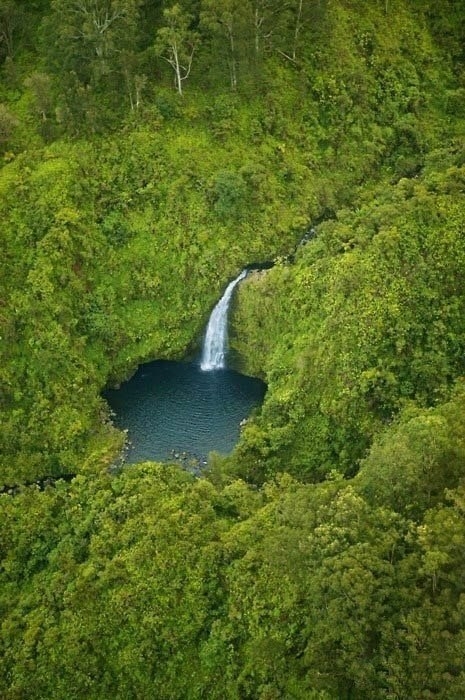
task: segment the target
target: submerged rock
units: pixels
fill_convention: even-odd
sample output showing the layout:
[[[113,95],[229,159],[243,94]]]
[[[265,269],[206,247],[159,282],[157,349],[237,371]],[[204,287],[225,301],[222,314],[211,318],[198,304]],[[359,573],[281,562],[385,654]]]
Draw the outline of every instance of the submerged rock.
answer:
[[[184,451],[181,452],[174,449],[170,450],[170,461],[173,461],[178,464],[184,469],[195,476],[199,476],[207,465],[208,462],[206,456],[190,452]]]

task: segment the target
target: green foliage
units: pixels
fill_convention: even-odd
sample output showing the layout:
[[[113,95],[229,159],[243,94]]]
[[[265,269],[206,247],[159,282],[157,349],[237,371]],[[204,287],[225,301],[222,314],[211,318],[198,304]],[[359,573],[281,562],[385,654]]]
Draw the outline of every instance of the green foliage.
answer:
[[[1,496],[3,553],[0,592],[2,615],[2,667],[0,675],[1,697],[27,696],[32,683],[36,698],[101,698],[172,697],[201,698],[327,698],[459,697],[463,690],[461,639],[463,628],[463,488],[459,488],[415,525],[383,505],[372,506],[338,475],[323,485],[303,485],[284,476],[258,492],[238,481],[218,491],[207,480],[195,480],[176,468],[143,463],[112,477],[78,477],[69,485],[60,482],[42,492],[28,487],[15,497]]]
[[[17,120],[14,116],[8,109],[4,104],[0,104],[0,143],[3,149],[11,138],[17,124]]]
[[[212,190],[212,196],[214,203],[214,209],[220,219],[226,219],[231,218],[236,219],[241,217],[241,213],[244,209],[245,201],[246,187],[243,179],[240,174],[228,171],[222,171],[216,176]]]
[[[238,462],[242,464],[249,445],[253,462],[258,452],[268,453],[267,469],[284,461],[294,474],[318,478],[329,469],[342,467],[352,475],[375,433],[411,399],[426,407],[447,396],[447,387],[463,373],[464,339],[462,319],[465,312],[461,275],[465,259],[461,224],[465,202],[451,183],[462,181],[461,169],[447,167],[443,172],[426,171],[424,177],[412,182],[404,179],[394,186],[365,196],[357,209],[340,211],[337,220],[320,226],[316,238],[300,250],[294,265],[279,266],[261,275],[256,283],[243,286],[234,327],[241,332],[240,351],[255,358],[251,369],[260,366],[270,388],[260,419],[261,437],[258,444],[251,427],[245,432]],[[271,315],[262,314],[269,307]]]
[[[184,14],[180,5],[174,4],[173,6],[164,10],[163,15],[166,25],[158,29],[155,45],[155,50],[173,69],[175,76],[175,82],[178,93],[182,96],[183,90],[183,83],[190,75],[194,53],[199,36],[189,28],[193,18],[188,14]]]
[[[144,0],[0,2],[0,138],[4,163],[0,173],[1,254],[0,259],[0,487],[17,485],[0,493],[0,697],[10,699],[174,698],[230,700],[464,698],[464,405],[465,309],[463,45],[464,14],[459,2],[367,2],[183,1],[173,7]],[[141,361],[194,355],[209,311],[226,284],[246,263],[275,260],[274,268],[251,273],[238,290],[231,333],[236,367],[265,379],[269,388],[263,408],[246,422],[238,448],[225,459],[213,454],[207,478],[195,479],[173,467],[149,463],[116,470],[125,436],[113,427],[100,393],[105,386],[128,377]],[[177,62],[189,84],[181,101],[156,53]],[[28,482],[75,473],[72,483],[61,481]],[[311,225],[317,229],[309,241],[297,244]]]
[[[434,409],[406,408],[396,423],[388,428],[373,444],[367,457],[362,463],[360,472],[355,480],[357,484],[372,502],[388,504],[392,509],[406,514],[410,517],[419,517],[425,510],[444,500],[444,490],[458,485],[464,476],[465,457],[463,439],[464,408],[463,403],[463,387],[459,386],[451,401]]]

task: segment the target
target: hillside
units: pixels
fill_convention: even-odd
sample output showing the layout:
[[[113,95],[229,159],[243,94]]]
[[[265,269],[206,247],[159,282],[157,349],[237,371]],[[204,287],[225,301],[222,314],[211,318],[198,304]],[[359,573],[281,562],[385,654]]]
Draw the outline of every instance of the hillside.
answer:
[[[10,699],[195,699],[460,699],[465,696],[464,637],[465,335],[465,52],[465,10],[458,1],[310,0],[304,2],[183,0],[175,5],[137,0],[0,1],[0,202],[2,254],[0,258],[1,389],[0,398],[0,553],[0,697]],[[175,466],[146,463],[113,472],[125,438],[113,425],[101,391],[129,377],[140,363],[153,359],[186,359],[196,352],[209,312],[229,280],[248,264],[269,261],[272,268],[251,273],[241,285],[233,308],[232,337],[235,367],[266,380],[268,389],[262,409],[248,421],[231,456],[210,455],[207,473],[196,479]],[[44,489],[30,484],[45,477],[53,479]]]

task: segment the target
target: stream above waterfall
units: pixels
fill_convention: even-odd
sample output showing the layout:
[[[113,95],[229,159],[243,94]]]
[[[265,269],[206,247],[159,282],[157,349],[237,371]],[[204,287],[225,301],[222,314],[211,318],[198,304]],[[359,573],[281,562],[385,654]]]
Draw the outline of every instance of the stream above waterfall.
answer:
[[[202,371],[198,363],[185,363],[165,361],[156,361],[141,366],[133,377],[122,385],[120,389],[107,391],[105,396],[115,414],[114,422],[117,426],[128,431],[129,448],[125,462],[132,463],[147,460],[170,461],[183,453],[195,456],[202,464],[211,450],[226,454],[231,451],[239,438],[241,422],[249,416],[253,408],[261,404],[267,386],[258,379],[247,377],[231,370]]]

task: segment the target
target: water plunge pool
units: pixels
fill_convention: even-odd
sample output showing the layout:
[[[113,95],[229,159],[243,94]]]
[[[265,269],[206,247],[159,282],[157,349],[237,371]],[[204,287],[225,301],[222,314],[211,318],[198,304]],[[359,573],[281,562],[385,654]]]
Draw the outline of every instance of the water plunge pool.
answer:
[[[126,461],[132,463],[147,460],[168,461],[173,459],[173,453],[194,455],[202,461],[212,451],[228,454],[238,441],[241,421],[248,417],[253,408],[261,404],[267,387],[261,380],[242,375],[232,370],[226,369],[205,372],[201,370],[198,364],[167,361],[155,361],[141,366],[133,377],[117,390],[108,390],[104,395],[115,414],[115,423],[119,428],[127,429],[130,445]]]

